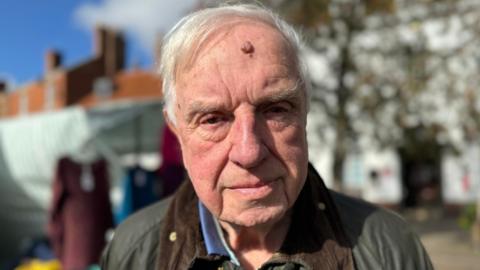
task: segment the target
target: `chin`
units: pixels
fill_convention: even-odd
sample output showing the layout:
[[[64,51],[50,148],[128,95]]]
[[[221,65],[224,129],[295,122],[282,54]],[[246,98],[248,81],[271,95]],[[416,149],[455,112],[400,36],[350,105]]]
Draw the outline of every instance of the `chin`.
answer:
[[[226,216],[220,219],[228,223],[244,227],[254,227],[272,224],[272,223],[276,223],[282,219],[286,214],[286,207],[282,206],[270,206],[268,207],[261,207],[245,210],[238,214],[230,216]]]

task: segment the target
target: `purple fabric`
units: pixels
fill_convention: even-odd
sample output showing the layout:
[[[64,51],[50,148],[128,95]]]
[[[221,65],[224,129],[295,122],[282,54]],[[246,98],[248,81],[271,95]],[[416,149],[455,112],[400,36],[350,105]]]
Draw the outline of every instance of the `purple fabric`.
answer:
[[[183,162],[180,145],[175,135],[166,125],[163,130],[160,148],[162,157],[162,164],[159,170],[159,176],[162,182],[163,191],[162,193],[162,197],[165,197],[173,193],[179,186],[183,181],[185,177],[185,170],[183,166]]]
[[[93,187],[85,188],[85,183],[81,184],[82,166],[66,157],[59,160],[53,185],[53,195],[47,230],[55,254],[62,263],[62,270],[86,269],[90,265],[98,263],[103,248],[105,244],[105,233],[108,229],[113,227],[113,219],[110,202],[107,163],[103,160],[99,160],[91,164]]]
[[[163,164],[170,164],[181,165],[183,164],[181,150],[180,145],[175,135],[166,125],[163,130],[160,148],[161,148],[162,160]]]

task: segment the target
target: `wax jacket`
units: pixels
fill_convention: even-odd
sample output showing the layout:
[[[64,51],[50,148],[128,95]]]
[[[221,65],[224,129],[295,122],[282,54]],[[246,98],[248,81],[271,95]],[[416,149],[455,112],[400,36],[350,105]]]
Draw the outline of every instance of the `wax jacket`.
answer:
[[[361,270],[388,269],[396,270],[405,269],[425,270],[433,268],[429,258],[417,236],[401,217],[392,212],[332,191],[327,194],[311,193],[318,194],[309,199],[307,190],[315,190],[323,182],[314,169],[310,166],[306,183],[294,207],[291,226],[281,250],[262,266],[261,270],[308,269],[357,269]],[[135,214],[117,228],[113,239],[105,249],[101,263],[102,269],[108,270],[139,269],[242,269],[235,266],[225,257],[206,254],[205,246],[200,230],[197,205],[198,199],[190,183],[186,181],[174,196],[151,206]],[[321,224],[326,220],[335,220],[335,212],[341,214],[338,218],[342,223]],[[329,196],[337,211],[330,212],[331,205],[326,204],[325,196]],[[332,232],[323,238],[321,232],[326,230]]]

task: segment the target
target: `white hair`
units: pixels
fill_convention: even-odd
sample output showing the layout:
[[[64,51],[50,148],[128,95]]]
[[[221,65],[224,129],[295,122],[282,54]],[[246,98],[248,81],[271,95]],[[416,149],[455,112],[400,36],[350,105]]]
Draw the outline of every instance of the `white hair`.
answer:
[[[225,5],[204,9],[191,13],[180,20],[169,32],[164,38],[159,61],[159,73],[163,80],[162,85],[165,108],[169,119],[174,125],[176,122],[174,107],[176,96],[175,90],[176,82],[176,74],[180,67],[184,66],[193,62],[204,42],[213,34],[222,28],[232,23],[236,23],[240,20],[248,20],[260,22],[268,25],[279,31],[284,37],[286,41],[293,53],[294,60],[298,66],[299,80],[305,92],[308,111],[308,96],[310,87],[307,78],[307,70],[303,60],[300,56],[300,50],[302,43],[300,36],[294,28],[270,10],[257,4],[235,4],[233,5]]]

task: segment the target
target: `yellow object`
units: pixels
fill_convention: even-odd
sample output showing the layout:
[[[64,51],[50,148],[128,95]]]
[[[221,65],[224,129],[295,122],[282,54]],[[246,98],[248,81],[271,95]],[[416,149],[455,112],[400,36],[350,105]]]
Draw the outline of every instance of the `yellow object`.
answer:
[[[15,270],[61,270],[61,265],[59,261],[57,260],[42,261],[40,260],[34,259],[26,262],[22,264],[15,268]]]
[[[177,236],[176,232],[171,232],[169,236],[169,240],[172,242],[176,241],[177,237]]]

